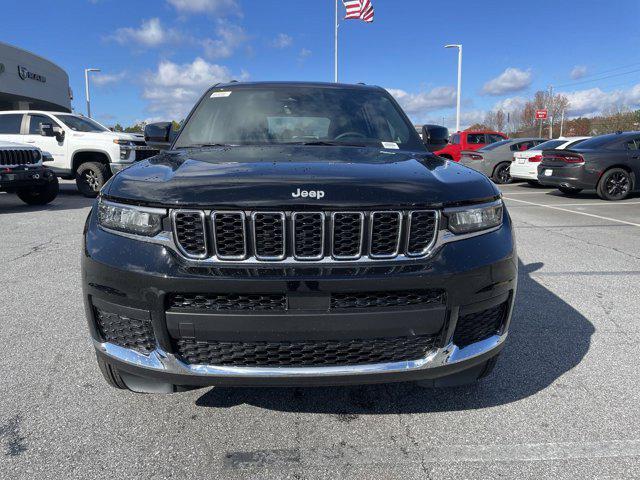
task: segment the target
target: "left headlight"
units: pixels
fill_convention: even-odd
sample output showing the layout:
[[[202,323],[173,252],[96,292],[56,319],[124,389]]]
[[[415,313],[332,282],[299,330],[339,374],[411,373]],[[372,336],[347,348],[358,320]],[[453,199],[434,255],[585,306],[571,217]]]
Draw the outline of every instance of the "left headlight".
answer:
[[[125,205],[106,201],[100,200],[98,206],[98,223],[102,226],[106,228],[130,234],[148,236],[156,236],[162,229],[162,220],[166,215],[166,211],[162,209],[157,209]]]
[[[444,213],[448,219],[448,229],[455,234],[465,234],[488,229],[500,226],[503,220],[503,205],[502,200],[488,205],[478,206],[474,206],[452,210]]]

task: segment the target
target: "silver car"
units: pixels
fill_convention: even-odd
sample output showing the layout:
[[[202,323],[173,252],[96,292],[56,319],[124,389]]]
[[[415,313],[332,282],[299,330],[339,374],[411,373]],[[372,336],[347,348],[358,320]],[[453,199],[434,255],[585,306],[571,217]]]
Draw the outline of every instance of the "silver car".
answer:
[[[515,152],[523,151],[536,146],[546,141],[546,139],[540,138],[516,138],[501,141],[488,145],[476,151],[462,151],[460,162],[461,164],[483,173],[489,177],[497,184],[511,183],[510,169],[511,163]]]

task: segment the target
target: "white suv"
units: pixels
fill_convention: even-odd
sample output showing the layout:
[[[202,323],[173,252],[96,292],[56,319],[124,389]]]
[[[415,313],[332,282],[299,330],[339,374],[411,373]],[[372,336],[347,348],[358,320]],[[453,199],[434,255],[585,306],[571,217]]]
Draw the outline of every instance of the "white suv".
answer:
[[[142,136],[111,131],[96,121],[78,114],[30,110],[28,111],[0,111],[0,140],[37,146],[44,152],[48,152],[54,160],[49,166],[60,177],[66,179],[75,179],[81,194],[94,198],[112,174],[128,166],[135,161],[155,155],[159,150],[148,147]]]

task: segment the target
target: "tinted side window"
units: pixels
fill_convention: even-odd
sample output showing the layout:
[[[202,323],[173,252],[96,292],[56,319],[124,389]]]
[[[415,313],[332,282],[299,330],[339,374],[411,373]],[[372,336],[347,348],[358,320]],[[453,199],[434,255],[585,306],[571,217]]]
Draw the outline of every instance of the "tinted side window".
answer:
[[[57,126],[57,123],[51,118],[47,116],[41,115],[30,115],[29,134],[34,135],[40,135],[40,128],[41,124],[49,124],[53,126]]]
[[[511,150],[514,151],[522,151],[527,150],[536,145],[537,145],[537,142],[531,141],[526,141],[524,142],[518,142],[511,146]]]
[[[487,143],[493,143],[503,141],[505,140],[505,138],[499,135],[495,134],[490,134],[486,135],[487,139]]]
[[[636,138],[627,142],[627,149],[630,150],[640,150],[640,138]]]
[[[0,134],[20,134],[21,125],[23,116],[22,114],[7,114],[5,115],[0,115]]]
[[[460,136],[457,134],[456,134],[452,136],[450,142],[452,144],[459,144],[460,142]]]
[[[468,134],[467,137],[467,143],[472,144],[484,144],[485,142],[485,135],[483,134]]]

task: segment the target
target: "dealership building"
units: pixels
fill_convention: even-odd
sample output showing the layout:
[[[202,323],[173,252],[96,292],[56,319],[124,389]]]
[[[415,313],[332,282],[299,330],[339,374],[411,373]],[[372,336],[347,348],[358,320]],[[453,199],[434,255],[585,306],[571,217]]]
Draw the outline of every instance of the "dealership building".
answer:
[[[69,78],[67,73],[61,68],[49,60],[19,48],[0,42],[0,110],[18,110],[27,109],[71,112],[72,95],[69,85]]]

